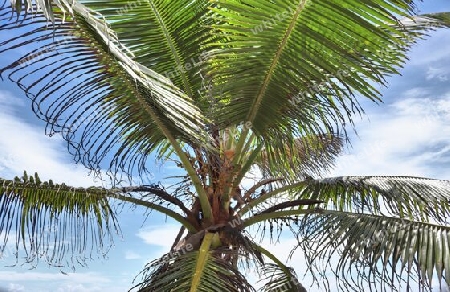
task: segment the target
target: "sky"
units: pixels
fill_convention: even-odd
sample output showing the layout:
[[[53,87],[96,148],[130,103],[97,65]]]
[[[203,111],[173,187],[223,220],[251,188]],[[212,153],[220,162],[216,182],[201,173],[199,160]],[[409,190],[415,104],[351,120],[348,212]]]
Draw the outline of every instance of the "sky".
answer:
[[[363,101],[366,115],[356,121],[357,136],[352,134],[352,144],[338,160],[330,175],[408,175],[450,179],[450,29],[432,32],[428,38],[414,46],[409,55],[409,60],[400,71],[402,76],[388,77],[388,88],[381,88],[384,103],[378,105]],[[40,265],[35,270],[26,265],[7,267],[15,261],[11,248],[7,248],[0,259],[0,291],[50,291],[61,292],[110,291],[127,291],[132,285],[133,279],[146,263],[168,251],[179,228],[174,222],[166,220],[164,216],[154,213],[145,220],[145,213],[140,209],[123,209],[119,216],[122,232],[122,237],[116,237],[115,245],[106,258],[89,262],[86,268],[80,267],[74,272],[68,269],[58,269]],[[81,166],[73,163],[62,139],[56,136],[49,138],[44,135],[44,125],[32,115],[30,108],[30,102],[16,86],[6,81],[0,83],[0,158],[0,177],[9,178],[22,174],[24,170],[31,172],[37,171],[42,179],[52,179],[57,182],[68,182],[75,186],[88,186],[99,183]],[[265,240],[266,247],[283,260],[287,259],[288,252],[295,242],[293,238],[282,238],[281,243],[274,245]],[[431,0],[419,4],[420,12],[450,11],[450,2],[446,0]],[[158,165],[153,166],[154,181],[165,183],[165,178],[174,171],[173,165]],[[296,254],[288,264],[296,268],[301,276],[302,256]],[[0,54],[0,67],[8,63],[9,59]],[[306,283],[311,279],[305,278],[302,282]]]

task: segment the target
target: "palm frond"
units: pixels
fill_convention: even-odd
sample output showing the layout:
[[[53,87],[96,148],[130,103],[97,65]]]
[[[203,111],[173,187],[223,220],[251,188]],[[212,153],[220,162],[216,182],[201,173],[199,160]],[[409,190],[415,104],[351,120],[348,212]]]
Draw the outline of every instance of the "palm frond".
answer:
[[[56,3],[64,11],[65,11],[60,3],[68,4],[65,0],[60,1],[44,0],[31,1],[29,0],[23,1],[11,0],[10,3],[12,12],[16,14],[18,20],[23,12],[26,16],[30,11],[34,12],[41,11],[47,20],[53,23],[55,22],[55,17],[53,11],[52,3]],[[4,6],[7,1],[4,1],[2,5]]]
[[[319,115],[329,109],[336,112],[339,103],[350,112],[357,110],[346,106],[348,102],[356,107],[352,95],[347,90],[354,86],[355,92],[362,91],[365,96],[376,99],[376,90],[363,77],[382,82],[383,74],[393,71],[394,64],[398,64],[404,55],[406,44],[401,38],[395,38],[382,28],[389,29],[388,23],[397,23],[392,14],[393,10],[405,16],[412,10],[411,5],[397,1],[378,1],[374,0],[363,4],[357,1],[347,1],[345,5],[337,1],[282,1],[278,3],[245,1],[222,1],[214,11],[227,20],[214,26],[216,33],[229,41],[217,44],[218,48],[213,57],[213,72],[221,82],[226,83],[224,93],[229,93],[230,98],[237,98],[239,102],[230,101],[228,117],[238,121],[249,121],[254,123],[253,128],[258,133],[267,132],[266,126],[275,126],[281,122],[285,125],[286,114],[281,114],[288,107],[294,108],[303,131],[311,132],[306,127],[318,126],[318,121],[308,120],[313,110],[308,105],[315,106],[320,120],[328,125],[328,120]],[[389,45],[394,44],[401,50],[391,53],[397,61],[390,65],[386,64],[384,70],[372,71],[362,69],[361,58],[354,58],[348,51],[356,48],[362,51],[365,47],[376,46],[382,47],[383,44]],[[323,83],[334,95],[336,100],[328,99],[328,96],[318,96],[313,92],[309,103],[307,98],[301,98],[298,105],[291,105],[290,102],[296,94],[310,91],[310,86]],[[361,39],[368,43],[364,46],[355,46]],[[350,88],[342,88],[336,85],[340,83],[348,84]],[[285,130],[297,128],[294,121]],[[374,60],[386,61],[375,55]],[[330,75],[337,80],[328,80]],[[294,51],[302,53],[300,58]],[[348,71],[343,75],[342,70]]]
[[[9,9],[5,6],[0,9],[1,29],[16,32],[11,38],[1,42],[0,54],[28,45],[31,51],[0,71],[23,89],[32,101],[34,112],[48,124],[48,135],[59,131],[70,144],[70,150],[76,160],[91,168],[96,169],[105,161],[105,157],[112,157],[109,167],[114,170],[120,170],[130,173],[135,170],[144,171],[146,159],[151,152],[166,151],[172,146],[182,156],[176,140],[187,141],[191,143],[205,143],[204,118],[197,107],[192,104],[192,99],[172,84],[170,80],[134,60],[130,51],[119,42],[115,34],[100,16],[77,2],[71,3],[59,2],[60,6],[71,12],[64,23],[59,23],[63,15],[54,7],[55,22],[52,29],[47,29],[47,20],[42,13],[26,16],[19,22],[9,21]],[[24,32],[19,29],[26,28],[30,31]]]
[[[266,282],[263,287],[260,288],[260,291],[275,291],[298,292],[306,292],[306,290],[299,281],[294,269],[283,264],[277,257],[261,246],[253,243],[256,249],[273,261],[273,263],[264,263],[262,266],[262,271],[264,279],[260,279],[261,283],[262,281]]]
[[[264,275],[265,279],[261,279],[260,281],[264,281],[266,282],[263,287],[260,288],[259,291],[264,292],[278,291],[291,292],[306,292],[307,290],[299,283],[294,271],[292,268],[288,268],[290,273],[288,275],[279,265],[275,264],[266,264],[263,270]]]
[[[24,176],[13,180],[0,179],[0,233],[4,243],[1,249],[5,248],[9,238],[15,238],[16,249],[23,247],[26,254],[26,262],[36,264],[41,258],[53,265],[63,265],[63,260],[69,253],[72,264],[76,262],[83,263],[95,251],[101,253],[103,247],[109,247],[112,243],[114,232],[120,233],[115,213],[109,203],[110,199],[143,207],[160,212],[177,221],[190,232],[196,232],[199,227],[197,221],[194,216],[181,200],[170,195],[157,186],[132,186],[124,188],[108,188],[99,187],[77,188],[62,184],[54,184],[52,180],[42,182],[37,174],[29,177],[25,171]],[[185,213],[180,215],[175,209],[179,209]],[[88,249],[89,255],[84,254]]]
[[[328,208],[344,211],[371,212],[377,214],[383,214],[384,210],[391,214],[398,216],[428,222],[430,219],[438,222],[447,222],[450,215],[450,182],[446,180],[440,180],[416,177],[398,176],[346,176],[305,181],[305,184],[294,191],[296,199],[312,199],[324,201]]]
[[[176,86],[180,88],[190,97],[198,101],[207,96],[206,72],[204,67],[207,62],[208,54],[202,45],[211,38],[209,25],[207,16],[210,14],[208,1],[192,1],[188,4],[181,1],[139,1],[132,4],[128,1],[100,1],[88,0],[86,5],[103,15],[117,35],[120,41],[134,54],[136,62],[148,67],[170,79]],[[204,100],[195,104],[205,107],[208,100]]]
[[[148,264],[142,272],[142,282],[135,286],[141,291],[168,291],[172,292],[179,291],[181,292],[192,291],[192,280],[196,278],[196,273],[201,273],[196,291],[225,291],[238,292],[255,291],[242,274],[234,267],[232,263],[222,258],[221,255],[226,254],[230,250],[203,250],[179,250],[165,255],[161,258]],[[196,269],[201,259],[205,260],[201,262],[201,271]]]
[[[325,134],[344,129],[354,114],[363,112],[355,96],[361,95],[374,101],[380,100],[377,85],[384,84],[384,79],[387,75],[397,73],[397,68],[404,62],[406,51],[430,26],[416,27],[411,31],[404,27],[398,28],[398,17],[409,17],[414,11],[414,1],[374,0],[362,2],[357,0],[343,1],[312,1],[301,0],[272,2],[262,1],[218,1],[213,9],[215,14],[214,35],[221,40],[211,44],[211,72],[214,84],[222,87],[223,110],[219,115],[222,122],[228,124],[251,123],[252,127],[245,132],[237,148],[240,155],[247,133],[253,132],[279,148],[272,150],[284,153],[287,139],[293,140],[304,135],[321,133]]]
[[[285,144],[285,151],[282,153],[276,150],[280,147],[272,143],[266,143],[265,147],[262,151],[256,163],[261,171],[263,177],[283,177],[285,182],[289,182],[301,180],[311,176],[320,176],[332,167],[336,158],[341,153],[343,146],[343,138],[335,135],[313,135],[311,136],[305,136],[295,139],[291,145]],[[269,159],[268,155],[272,156]]]
[[[437,28],[438,27],[450,27],[450,12],[440,12],[442,13],[437,13],[425,14],[412,17],[405,18],[400,20],[399,27],[405,28],[409,30],[418,29],[422,29],[425,27]]]
[[[15,246],[17,250],[24,249],[26,262],[36,264],[41,259],[52,265],[61,266],[67,265],[64,260],[67,256],[73,266],[77,262],[82,264],[95,253],[102,253],[111,246],[114,233],[119,232],[115,214],[108,201],[107,190],[99,187],[83,188],[76,188],[61,184],[55,184],[50,180],[46,182],[40,180],[37,174],[29,177],[25,172],[23,177],[12,180],[0,179],[0,232],[4,248],[10,238],[15,238]]]
[[[192,232],[198,231],[198,220],[192,212],[184,206],[183,202],[168,194],[161,195],[159,190],[152,190],[147,187],[137,186],[139,187],[131,187],[119,189],[111,189],[109,196],[120,201],[125,202],[157,211],[179,222],[183,227]],[[173,207],[182,209],[180,210],[185,213],[182,215],[173,210]],[[132,194],[137,192],[143,192],[148,193],[137,197]],[[153,199],[149,198],[153,196],[155,197]],[[128,194],[122,194],[126,192]]]
[[[342,291],[357,290],[368,287],[381,291],[389,288],[398,291],[409,291],[413,286],[410,281],[418,281],[423,288],[430,289],[433,278],[438,280],[441,285],[450,285],[450,226],[444,226],[412,221],[402,218],[379,216],[368,214],[333,211],[323,211],[322,213],[307,215],[300,224],[299,239],[299,247],[305,252],[310,271],[322,275],[331,268]],[[331,267],[334,258],[337,262]],[[327,279],[325,275],[319,281]]]

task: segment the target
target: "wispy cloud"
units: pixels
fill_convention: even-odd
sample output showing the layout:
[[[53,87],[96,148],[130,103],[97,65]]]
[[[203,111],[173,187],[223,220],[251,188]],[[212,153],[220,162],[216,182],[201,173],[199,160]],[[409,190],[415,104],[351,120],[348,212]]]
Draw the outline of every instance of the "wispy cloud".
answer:
[[[94,272],[78,273],[69,273],[65,274],[59,273],[28,272],[20,273],[16,271],[0,271],[0,281],[9,282],[22,281],[20,282],[35,281],[70,281],[83,284],[87,284],[98,283],[96,284],[110,283],[111,279],[108,278],[103,275]]]
[[[125,253],[125,259],[130,260],[142,259],[141,258],[141,256],[137,253],[133,251],[129,250],[128,249]]]
[[[25,291],[25,287],[23,285],[19,284],[10,283],[8,286],[8,292],[20,292]]]
[[[113,279],[107,276],[97,272],[69,273],[65,275],[60,273],[34,272],[0,271],[0,283],[3,283],[3,286],[6,291],[13,292],[31,291],[40,292],[50,292],[48,283],[51,283],[51,291],[60,292],[84,292],[107,291],[118,292],[127,291],[130,287],[121,282],[117,277]]]
[[[164,224],[164,225],[155,226],[151,226],[140,229],[136,235],[140,238],[147,244],[154,245],[163,248],[167,252],[168,252],[174,241],[180,229],[179,225]]]
[[[86,186],[97,184],[92,177],[88,177],[88,172],[83,166],[74,164],[66,151],[66,147],[64,141],[58,137],[54,137],[50,138],[44,135],[43,128],[32,125],[24,121],[20,116],[19,112],[28,110],[25,103],[20,99],[8,92],[0,90],[0,177],[9,178],[13,176],[20,175],[26,170],[33,173],[38,172],[42,179],[52,179],[56,182],[65,182],[77,186]]]
[[[436,79],[442,82],[448,81],[449,80],[449,76],[450,70],[446,67],[429,67],[427,71],[426,78],[427,80],[431,80]]]
[[[442,62],[442,60],[450,58],[448,49],[448,45],[446,45],[450,43],[450,35],[447,29],[442,29],[429,33],[430,37],[426,39],[422,46],[424,49],[418,50],[414,50],[408,55],[410,60],[408,63],[410,65],[417,66],[415,65],[429,66]]]
[[[450,171],[446,168],[442,168],[443,164],[450,162],[450,93],[434,98],[405,98],[393,103],[382,113],[376,113],[369,116],[371,122],[364,121],[357,125],[360,139],[353,140],[353,148],[338,159],[333,175],[406,175],[429,176],[440,178],[450,178]]]

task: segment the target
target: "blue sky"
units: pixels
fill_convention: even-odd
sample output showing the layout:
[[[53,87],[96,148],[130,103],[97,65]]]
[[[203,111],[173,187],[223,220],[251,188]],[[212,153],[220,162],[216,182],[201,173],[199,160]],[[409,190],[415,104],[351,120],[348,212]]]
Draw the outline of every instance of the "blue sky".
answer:
[[[389,87],[382,89],[384,103],[378,106],[369,102],[363,102],[367,115],[357,121],[356,126],[359,136],[352,139],[352,144],[338,160],[336,167],[330,175],[411,175],[450,179],[450,30],[440,30],[430,34],[430,37],[416,45],[409,54],[409,60],[401,71],[402,76],[389,77]],[[179,227],[155,212],[145,220],[145,212],[140,209],[125,209],[119,215],[123,236],[116,238],[114,246],[107,258],[90,262],[87,268],[78,267],[75,273],[68,269],[61,270],[41,265],[31,271],[29,266],[5,267],[15,261],[8,248],[0,260],[0,287],[10,291],[127,291],[132,285],[133,278],[148,260],[160,256],[169,249]],[[17,87],[6,81],[0,83],[0,155],[0,177],[9,178],[22,173],[24,169],[30,172],[37,171],[42,178],[69,183],[76,186],[87,186],[98,183],[79,165],[75,165],[67,153],[65,143],[58,137],[49,138],[44,135],[44,125],[32,115],[29,102]],[[420,12],[450,11],[450,2],[446,0],[431,0],[419,5]],[[278,245],[267,244],[274,253],[285,259],[294,242],[292,238],[284,238]],[[154,180],[168,183],[163,179],[174,172],[174,166],[169,164],[161,166],[155,164],[153,168]],[[301,255],[296,254],[290,264],[301,274]],[[0,55],[0,68],[11,60]],[[311,279],[305,278],[305,283]]]

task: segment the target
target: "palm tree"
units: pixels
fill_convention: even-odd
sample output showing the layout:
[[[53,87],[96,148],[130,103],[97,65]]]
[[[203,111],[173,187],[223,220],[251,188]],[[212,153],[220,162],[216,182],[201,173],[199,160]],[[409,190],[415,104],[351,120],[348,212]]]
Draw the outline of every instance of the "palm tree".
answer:
[[[114,207],[117,202],[130,203],[158,211],[179,222],[181,227],[170,251],[162,258],[149,263],[142,272],[142,280],[134,287],[141,291],[255,291],[243,274],[247,266],[262,272],[262,291],[304,291],[294,271],[253,238],[249,229],[261,236],[276,236],[279,229],[291,231],[305,255],[305,264],[317,283],[329,289],[328,279],[332,274],[341,289],[359,291],[365,287],[410,289],[411,279],[427,290],[433,278],[443,285],[450,283],[450,182],[425,178],[377,176],[323,178],[343,147],[353,115],[364,113],[357,100],[364,97],[379,102],[380,95],[376,88],[404,62],[408,48],[430,29],[449,26],[449,13],[416,16],[412,0],[241,1],[45,1],[14,1],[0,8],[1,30],[13,32],[8,38],[0,41],[0,54],[12,53],[16,48],[26,48],[28,52],[0,71],[0,75],[15,82],[32,101],[34,114],[46,122],[48,135],[60,133],[68,143],[68,148],[75,161],[100,174],[106,168],[111,178],[111,187],[80,188],[40,181],[38,174],[0,180],[0,233],[7,237],[16,234],[16,246],[25,249],[28,262],[44,261],[54,265],[85,260],[86,253],[106,247],[119,228]],[[158,185],[127,185],[132,177],[145,177],[149,159],[174,159],[185,172],[174,191],[169,191]],[[241,186],[245,176],[255,168],[261,174],[249,190]],[[58,233],[42,232],[57,224]]]

